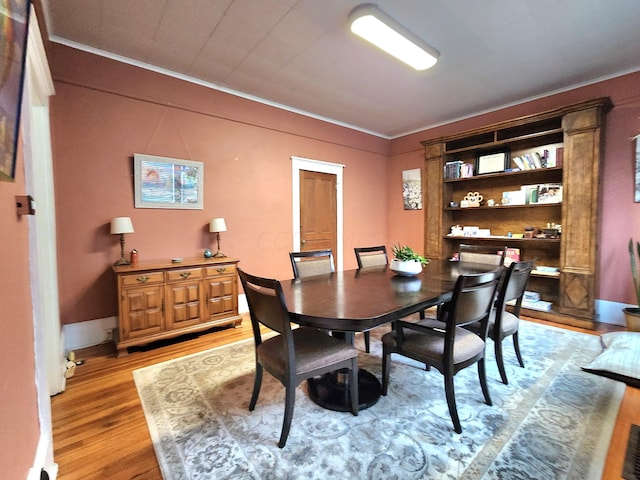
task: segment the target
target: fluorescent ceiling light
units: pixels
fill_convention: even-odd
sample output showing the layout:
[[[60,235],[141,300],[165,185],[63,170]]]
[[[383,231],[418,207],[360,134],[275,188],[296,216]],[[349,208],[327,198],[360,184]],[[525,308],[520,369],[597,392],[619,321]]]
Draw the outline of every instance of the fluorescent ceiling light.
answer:
[[[435,65],[439,56],[439,52],[379,9],[375,4],[364,4],[357,7],[350,13],[349,18],[352,32],[357,35],[417,70],[425,70]]]

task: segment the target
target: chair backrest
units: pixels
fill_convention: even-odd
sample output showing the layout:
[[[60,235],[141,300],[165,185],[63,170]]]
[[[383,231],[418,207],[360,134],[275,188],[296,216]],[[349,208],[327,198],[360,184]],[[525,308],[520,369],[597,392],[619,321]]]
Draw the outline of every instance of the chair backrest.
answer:
[[[447,330],[451,330],[456,326],[461,326],[477,322],[481,322],[480,332],[483,340],[487,335],[489,316],[495,299],[497,287],[502,275],[502,268],[493,271],[477,274],[460,275],[456,282],[451,301],[443,309],[447,324]]]
[[[297,252],[290,252],[289,254],[293,270],[294,278],[303,278],[315,275],[334,273],[335,271],[332,249],[326,249],[320,250]]]
[[[354,250],[359,268],[374,266],[388,265],[388,259],[385,245],[383,246],[363,247],[356,247]]]
[[[459,244],[459,262],[485,264],[490,265],[493,267],[500,267],[504,265],[507,246],[478,245]]]
[[[502,285],[500,287],[496,304],[497,309],[504,309],[506,303],[512,300],[516,300],[516,316],[518,316],[524,294],[531,272],[534,268],[535,260],[512,262],[505,273]]]
[[[260,333],[260,324],[264,325],[270,329],[279,333],[284,334],[291,331],[290,318],[280,282],[274,279],[270,279],[254,276],[245,272],[238,268],[238,272],[247,301],[249,308],[254,334]],[[257,340],[257,344],[262,343]]]

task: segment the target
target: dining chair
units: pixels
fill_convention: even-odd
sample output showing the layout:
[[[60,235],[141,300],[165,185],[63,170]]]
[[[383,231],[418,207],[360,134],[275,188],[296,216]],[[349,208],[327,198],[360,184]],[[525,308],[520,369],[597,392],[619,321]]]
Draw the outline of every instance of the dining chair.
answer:
[[[478,374],[481,387],[487,405],[493,405],[486,380],[485,359],[485,350],[489,317],[494,302],[497,285],[502,273],[500,269],[478,274],[463,274],[458,277],[450,301],[441,306],[437,320],[426,320],[416,324],[397,320],[395,330],[383,336],[382,387],[382,395],[387,395],[390,373],[390,359],[392,352],[425,364],[426,370],[433,366],[443,375],[446,396],[449,412],[456,432],[461,433],[462,429],[457,410],[454,388],[454,376],[461,370],[475,363],[478,363]],[[479,321],[480,327],[478,333],[462,327]]]
[[[323,249],[321,250],[295,252],[290,252],[289,254],[294,276],[294,278],[302,278],[310,276],[331,273],[335,273],[333,254],[331,249]]]
[[[386,265],[388,264],[388,260],[386,248],[383,244],[382,246],[362,247],[355,247],[354,250],[357,261],[358,268]]]
[[[388,261],[386,248],[383,244],[382,246],[360,247],[355,247],[354,251],[359,269],[363,268],[387,265]],[[364,331],[365,352],[370,353],[370,331]]]
[[[459,247],[459,262],[463,263],[467,262],[470,263],[487,264],[493,267],[500,267],[504,265],[507,246],[480,245],[460,244]]]
[[[497,294],[497,298],[489,318],[488,337],[493,340],[496,360],[501,379],[504,384],[508,383],[503,357],[502,342],[507,336],[512,336],[515,353],[520,366],[524,369],[524,363],[520,352],[518,336],[520,310],[526,287],[536,260],[512,262],[505,272]],[[506,307],[508,302],[513,303],[513,312],[507,311]],[[477,325],[470,325],[466,328],[478,331]]]
[[[289,315],[280,281],[254,276],[238,269],[238,273],[247,299],[254,338],[256,362],[256,372],[249,410],[254,411],[261,388],[263,368],[285,386],[285,412],[278,446],[283,449],[287,440],[293,416],[296,387],[304,380],[343,368],[349,370],[348,379],[351,385],[357,385],[358,373],[357,350],[347,343],[315,328],[303,327],[292,329]],[[351,413],[358,416],[358,388],[350,388]],[[265,340],[261,325],[278,334]]]

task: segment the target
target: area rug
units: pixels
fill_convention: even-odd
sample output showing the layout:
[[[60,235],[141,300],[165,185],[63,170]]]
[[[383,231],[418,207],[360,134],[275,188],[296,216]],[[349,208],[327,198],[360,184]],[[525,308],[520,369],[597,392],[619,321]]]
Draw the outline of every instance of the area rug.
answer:
[[[527,368],[519,368],[509,340],[505,344],[505,362],[510,383],[502,385],[489,342],[487,372],[493,407],[484,403],[475,367],[466,368],[455,377],[456,399],[464,433],[456,434],[453,430],[444,393],[443,378],[437,371],[426,372],[420,365],[393,355],[389,393],[356,417],[349,413],[329,411],[316,405],[308,397],[305,383],[298,388],[292,425],[286,448],[277,448],[284,410],[284,388],[266,372],[255,411],[247,411],[254,378],[253,341],[244,341],[134,371],[134,376],[164,480],[201,479],[459,479],[599,479],[625,386],[621,383],[581,371],[601,350],[599,337],[523,321],[520,330],[520,345]],[[385,329],[372,330],[371,354],[362,353],[359,358],[360,365],[381,378],[381,345],[379,339]]]

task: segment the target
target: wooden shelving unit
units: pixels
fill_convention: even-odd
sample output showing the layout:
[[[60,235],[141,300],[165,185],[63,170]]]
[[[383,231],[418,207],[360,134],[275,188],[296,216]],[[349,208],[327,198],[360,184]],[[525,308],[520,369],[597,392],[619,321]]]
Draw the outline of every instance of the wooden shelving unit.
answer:
[[[525,310],[524,315],[593,329],[597,273],[597,235],[601,146],[605,112],[611,107],[608,98],[600,98],[450,136],[421,142],[425,149],[425,255],[432,258],[450,258],[461,243],[491,242],[519,249],[522,259],[536,258],[536,264],[559,268],[558,275],[532,274],[528,289],[540,292],[541,299],[553,303],[552,311]],[[477,157],[492,152],[505,152],[511,160],[505,171],[462,178],[444,178],[445,164],[456,160],[476,166]],[[524,185],[563,184],[562,203],[529,203],[522,205],[502,205],[503,192],[520,190]],[[559,148],[562,153],[554,167],[517,171],[513,158],[531,152]],[[551,223],[562,225],[560,238],[513,238],[529,226],[541,230]],[[476,237],[450,236],[451,226],[478,226],[490,230],[490,236]],[[460,202],[468,192],[478,192],[484,197],[480,207],[451,206],[450,202]],[[488,206],[488,199],[494,200],[495,206]]]

